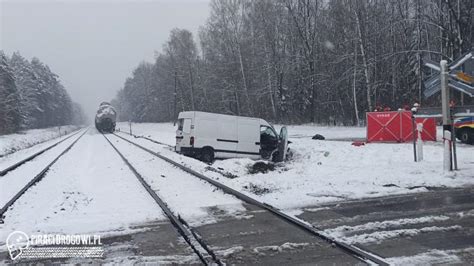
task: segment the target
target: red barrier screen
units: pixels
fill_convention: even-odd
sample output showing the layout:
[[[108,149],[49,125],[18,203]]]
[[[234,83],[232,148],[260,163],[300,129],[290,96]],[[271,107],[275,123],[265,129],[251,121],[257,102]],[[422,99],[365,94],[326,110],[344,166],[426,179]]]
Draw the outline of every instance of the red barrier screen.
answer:
[[[396,112],[370,112],[366,114],[367,118],[367,142],[407,142],[413,140],[413,129],[411,115],[411,111],[404,111],[400,112],[394,111]],[[421,136],[423,141],[436,141],[436,124],[434,118],[417,118],[415,123],[423,123],[423,130]]]

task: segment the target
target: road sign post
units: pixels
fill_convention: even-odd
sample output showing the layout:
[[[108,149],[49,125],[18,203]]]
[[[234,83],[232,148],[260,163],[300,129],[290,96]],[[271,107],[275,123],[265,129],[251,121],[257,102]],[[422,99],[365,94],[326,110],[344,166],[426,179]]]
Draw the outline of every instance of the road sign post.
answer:
[[[412,117],[411,115],[412,121],[412,131],[413,136],[417,135],[416,134],[416,120],[414,116],[415,112],[416,114],[416,109],[412,110]],[[414,136],[413,140],[413,143],[414,159],[415,162],[418,162],[417,153],[416,138]]]
[[[451,125],[451,119],[449,103],[448,74],[449,76],[448,68],[446,59],[440,62],[440,78],[442,105],[443,134],[444,150],[443,163],[443,167],[445,171],[447,170],[451,171],[452,169],[451,142],[451,131],[450,133]]]
[[[423,127],[423,123],[417,123],[416,126],[417,137],[414,137],[414,139],[417,139],[416,143],[417,147],[416,152],[417,150],[417,157],[416,157],[418,162],[423,161],[423,144],[422,135]]]
[[[454,124],[454,120],[452,116],[451,118],[452,122],[451,126],[452,138],[452,147],[453,153],[452,151],[453,164],[453,168],[454,170],[458,170],[457,160],[456,143],[456,130]]]
[[[445,171],[457,170],[457,160],[455,143],[456,139],[455,131],[449,105],[450,97],[449,88],[454,89],[470,96],[470,97],[474,97],[474,78],[471,76],[474,71],[474,52],[468,52],[450,64],[448,65],[447,60],[441,60],[439,66],[435,62],[428,59],[424,59],[424,65],[435,71],[440,72],[439,78],[436,74],[429,78],[424,82],[425,88],[424,93],[425,97],[430,97],[441,90],[442,107],[443,133],[444,150],[443,167]],[[458,70],[462,65],[469,74],[463,72]]]

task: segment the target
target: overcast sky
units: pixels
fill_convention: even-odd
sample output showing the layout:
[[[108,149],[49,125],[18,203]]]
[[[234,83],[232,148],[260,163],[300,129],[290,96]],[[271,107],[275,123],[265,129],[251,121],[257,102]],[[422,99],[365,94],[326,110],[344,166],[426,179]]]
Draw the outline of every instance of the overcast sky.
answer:
[[[0,0],[0,48],[9,55],[17,50],[26,58],[37,57],[46,64],[58,75],[74,101],[79,102],[89,116],[93,116],[100,102],[111,100],[135,67],[143,60],[150,62],[154,61],[155,51],[161,51],[163,45],[168,39],[170,30],[174,28],[184,28],[192,31],[196,38],[199,27],[204,25],[209,14],[209,2],[204,0],[116,1],[109,0],[83,1],[34,1]]]

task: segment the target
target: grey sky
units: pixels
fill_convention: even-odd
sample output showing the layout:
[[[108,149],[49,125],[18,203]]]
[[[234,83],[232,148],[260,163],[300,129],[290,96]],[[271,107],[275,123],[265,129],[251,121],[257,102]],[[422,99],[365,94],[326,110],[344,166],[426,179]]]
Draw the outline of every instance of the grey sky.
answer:
[[[143,60],[153,62],[155,51],[160,51],[168,38],[170,30],[174,28],[184,28],[192,31],[196,38],[199,26],[204,25],[209,14],[209,2],[204,0],[156,1],[14,1],[0,0],[0,48],[8,54],[17,51],[29,59],[34,56],[50,66],[53,71],[59,75],[62,82],[75,101],[80,103],[88,115],[92,117],[101,101],[110,101],[135,67]]]

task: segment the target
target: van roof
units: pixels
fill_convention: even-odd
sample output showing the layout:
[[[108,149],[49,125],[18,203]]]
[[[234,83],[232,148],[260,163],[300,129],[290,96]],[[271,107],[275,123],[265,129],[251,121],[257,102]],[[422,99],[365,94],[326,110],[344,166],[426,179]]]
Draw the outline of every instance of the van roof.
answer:
[[[185,112],[180,112],[178,118],[192,118],[196,116],[211,117],[219,116],[230,117],[238,117],[255,120],[259,120],[261,121],[265,123],[263,124],[270,124],[261,118],[253,117],[238,116],[234,115],[222,114],[206,112],[198,111],[183,111]]]

